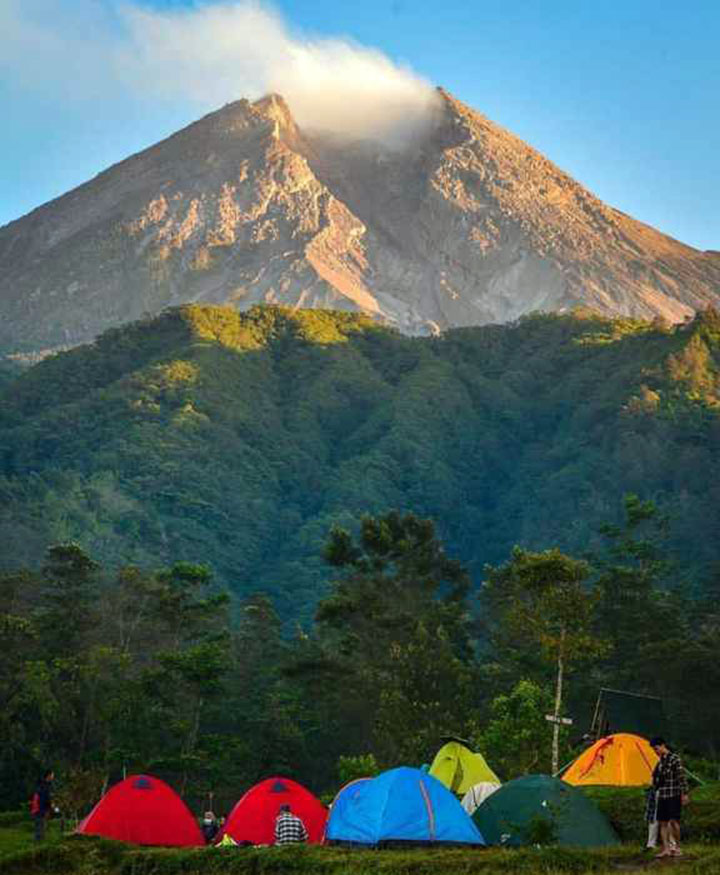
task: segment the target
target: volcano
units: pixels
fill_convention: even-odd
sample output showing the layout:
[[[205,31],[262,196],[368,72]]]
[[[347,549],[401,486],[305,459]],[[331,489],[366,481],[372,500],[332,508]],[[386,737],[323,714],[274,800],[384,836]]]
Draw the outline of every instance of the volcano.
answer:
[[[270,95],[252,103],[242,99],[208,115],[165,140],[113,166],[90,181],[0,229],[0,353],[35,353],[89,342],[106,329],[188,302],[222,303],[244,309],[256,303],[360,311],[410,334],[436,333],[452,327],[511,321],[530,312],[587,307],[605,316],[625,316],[681,322],[696,311],[720,303],[720,253],[695,250],[605,204],[533,148],[440,89],[433,118],[423,136],[402,152],[370,140],[355,141],[299,128],[282,96]]]

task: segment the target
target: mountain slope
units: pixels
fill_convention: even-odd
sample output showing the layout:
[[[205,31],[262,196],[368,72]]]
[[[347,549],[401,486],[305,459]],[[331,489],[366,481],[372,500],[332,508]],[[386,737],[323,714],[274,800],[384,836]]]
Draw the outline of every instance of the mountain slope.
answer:
[[[106,563],[140,562],[154,567],[180,558],[211,563],[222,581],[241,594],[264,590],[273,594],[285,619],[307,617],[328,576],[319,554],[332,523],[350,525],[364,513],[400,507],[435,519],[451,553],[468,562],[479,579],[484,563],[504,561],[515,542],[541,549],[555,544],[582,554],[593,545],[598,526],[618,518],[626,491],[654,498],[672,517],[670,548],[701,576],[717,557],[720,490],[720,318],[710,313],[673,332],[643,323],[574,316],[529,317],[514,325],[453,330],[438,338],[408,338],[357,315],[260,307],[239,315],[229,308],[191,306],[104,335],[96,344],[48,358],[8,385],[0,397],[0,525],[4,565],[39,561],[48,542],[76,539]]]
[[[439,92],[436,117],[427,136],[402,154],[370,142],[351,143],[299,130],[282,98],[272,95],[252,104],[243,100],[229,105],[0,230],[0,352],[31,352],[89,341],[106,329],[185,302],[231,303],[242,309],[259,302],[360,311],[412,334],[508,320],[537,309],[556,310],[583,303],[604,315],[660,316],[674,322],[720,300],[720,254],[695,251],[603,204],[535,150],[445,93]]]

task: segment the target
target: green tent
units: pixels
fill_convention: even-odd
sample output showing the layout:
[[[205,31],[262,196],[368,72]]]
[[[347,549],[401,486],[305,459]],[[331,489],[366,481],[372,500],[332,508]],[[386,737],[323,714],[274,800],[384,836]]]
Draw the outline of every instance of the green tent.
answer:
[[[444,744],[437,753],[430,768],[429,773],[436,778],[455,794],[462,796],[476,784],[487,782],[498,784],[502,783],[488,765],[483,756],[470,750],[458,740],[452,740]]]
[[[515,779],[505,784],[481,804],[472,817],[488,844],[514,846],[531,844],[588,847],[619,845],[619,839],[602,813],[581,791],[556,778],[542,775],[530,775]]]

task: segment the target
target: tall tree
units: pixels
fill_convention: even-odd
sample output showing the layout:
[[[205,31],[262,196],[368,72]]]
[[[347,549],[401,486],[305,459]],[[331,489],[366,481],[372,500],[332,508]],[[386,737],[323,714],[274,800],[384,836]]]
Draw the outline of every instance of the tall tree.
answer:
[[[599,595],[586,584],[591,569],[585,561],[575,559],[555,549],[537,553],[516,547],[510,560],[499,568],[488,568],[484,596],[487,604],[492,606],[497,620],[513,637],[530,641],[539,647],[541,654],[554,665],[555,679],[552,743],[552,773],[558,772],[560,730],[566,674],[572,665],[602,653],[606,644],[593,633],[592,622]]]
[[[341,528],[332,529],[325,548],[325,558],[339,572],[327,597],[319,603],[317,614],[317,643],[305,642],[308,671],[324,673],[326,695],[333,699],[347,729],[347,748],[337,753],[360,754],[373,749],[384,764],[430,755],[428,747],[440,733],[460,729],[468,719],[476,691],[472,683],[473,657],[470,614],[467,602],[470,578],[460,563],[447,556],[431,521],[394,511],[378,517],[365,517],[356,536]]]
[[[592,558],[597,572],[597,588],[600,596],[595,617],[596,632],[613,643],[608,658],[597,664],[595,676],[604,679],[611,677],[613,686],[662,698],[677,740],[699,745],[714,754],[720,744],[717,716],[719,709],[717,661],[709,656],[717,648],[720,626],[718,573],[702,584],[684,578],[688,570],[665,558],[670,521],[653,502],[628,493],[624,500],[624,521],[620,526],[605,525],[601,530],[605,540],[605,551]]]
[[[24,796],[21,790],[24,773],[32,760],[32,735],[26,726],[26,721],[37,720],[38,710],[43,701],[44,683],[32,683],[38,672],[35,667],[40,648],[38,629],[27,609],[27,599],[32,599],[38,588],[38,578],[26,571],[0,573],[0,736],[3,740],[0,750],[0,805],[16,806]]]
[[[650,681],[643,668],[642,652],[658,639],[659,629],[665,627],[668,632],[677,624],[668,618],[671,563],[665,558],[663,547],[670,523],[652,501],[644,500],[633,494],[624,496],[624,519],[622,525],[603,525],[600,530],[604,540],[604,550],[590,558],[597,573],[596,584],[599,599],[594,619],[598,633],[612,641],[613,647],[604,671],[613,675],[615,685],[644,685]],[[637,692],[657,692],[657,689],[638,689]]]
[[[48,548],[42,573],[46,583],[41,598],[42,619],[41,626],[47,645],[52,648],[55,654],[73,656],[81,649],[85,637],[96,625],[97,608],[99,591],[99,564],[94,560],[76,543],[70,542],[54,545]]]

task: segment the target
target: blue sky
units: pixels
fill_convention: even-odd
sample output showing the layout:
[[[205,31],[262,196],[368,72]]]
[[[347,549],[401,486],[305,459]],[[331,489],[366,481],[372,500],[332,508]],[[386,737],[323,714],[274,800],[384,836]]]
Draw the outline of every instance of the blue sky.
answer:
[[[319,0],[277,0],[272,7],[284,20],[287,32],[300,43],[338,37],[379,51],[432,84],[438,84],[529,142],[610,204],[698,248],[720,249],[720,177],[717,154],[720,149],[720,2],[707,0],[676,2],[636,0],[593,2],[554,0],[445,0],[441,3],[404,0],[350,2]],[[154,58],[158,37],[152,19],[131,12],[180,13],[192,16],[210,7],[238,5],[180,0],[0,0],[0,117],[4,122],[0,147],[0,223],[7,222],[80,183],[115,162],[169,134],[228,99],[241,97],[259,82],[238,76],[238,93],[233,83],[200,87],[192,66],[185,70],[187,90],[166,81],[185,63],[176,53],[193,41],[184,38]],[[216,37],[199,44],[208,57],[193,60],[211,78],[220,48]],[[139,39],[147,54],[144,67],[136,65]]]

